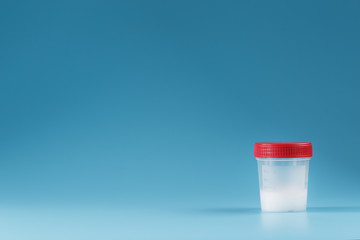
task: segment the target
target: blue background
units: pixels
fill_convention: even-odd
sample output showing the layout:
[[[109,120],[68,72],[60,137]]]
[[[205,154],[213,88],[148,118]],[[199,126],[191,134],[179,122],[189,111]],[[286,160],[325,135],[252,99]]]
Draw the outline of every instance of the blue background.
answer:
[[[100,239],[178,239],[237,239],[241,236],[274,237],[284,225],[302,234],[302,238],[316,236],[360,238],[360,230],[354,225],[360,218],[359,136],[360,132],[360,82],[360,1],[39,1],[0,1],[0,195],[2,239],[24,239],[22,234],[35,239]],[[260,206],[256,162],[253,156],[254,141],[312,141],[315,155],[310,163],[308,213],[282,215],[264,215],[257,212]]]

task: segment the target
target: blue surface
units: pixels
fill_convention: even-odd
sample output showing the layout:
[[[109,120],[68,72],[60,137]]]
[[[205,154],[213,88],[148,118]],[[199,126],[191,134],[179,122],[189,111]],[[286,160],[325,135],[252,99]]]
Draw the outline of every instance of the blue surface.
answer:
[[[345,239],[360,238],[359,216],[360,198],[360,164],[358,151],[360,130],[359,60],[360,52],[360,1],[171,1],[0,1],[0,207],[3,239],[68,239],[125,238],[237,239],[243,236],[270,237],[296,233],[296,236]],[[295,141],[312,141],[315,155],[310,163],[308,204],[311,210],[304,214],[262,215],[255,211],[260,206],[256,162],[253,156],[253,144],[257,141]]]
[[[109,208],[108,207],[66,207],[48,208],[44,207],[38,208],[19,208],[1,209],[1,217],[0,238],[5,239],[55,239],[86,239],[90,240],[95,239],[199,239],[359,239],[360,234],[359,229],[360,207],[332,207],[310,208],[308,212],[296,213],[260,213],[260,209],[252,208],[178,208],[174,209],[154,208],[150,209],[138,208],[134,209],[128,208],[124,209],[113,207]]]

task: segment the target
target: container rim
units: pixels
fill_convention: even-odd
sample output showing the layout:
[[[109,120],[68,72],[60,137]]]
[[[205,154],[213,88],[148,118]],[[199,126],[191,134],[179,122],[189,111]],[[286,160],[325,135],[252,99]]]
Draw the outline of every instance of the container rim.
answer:
[[[256,157],[256,160],[259,161],[308,161],[312,158],[310,157],[294,158],[264,158]]]

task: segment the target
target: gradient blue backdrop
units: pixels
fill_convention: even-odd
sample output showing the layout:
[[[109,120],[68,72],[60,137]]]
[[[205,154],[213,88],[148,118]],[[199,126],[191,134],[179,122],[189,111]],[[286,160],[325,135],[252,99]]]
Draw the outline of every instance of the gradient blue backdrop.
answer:
[[[314,156],[310,163],[308,203],[310,207],[333,206],[357,206],[360,201],[359,185],[360,83],[360,1],[355,1],[124,1],[0,1],[0,204],[5,205],[112,205],[136,208],[155,205],[178,206],[259,207],[257,168],[253,153],[253,145],[255,141],[288,140],[311,141],[314,147]]]

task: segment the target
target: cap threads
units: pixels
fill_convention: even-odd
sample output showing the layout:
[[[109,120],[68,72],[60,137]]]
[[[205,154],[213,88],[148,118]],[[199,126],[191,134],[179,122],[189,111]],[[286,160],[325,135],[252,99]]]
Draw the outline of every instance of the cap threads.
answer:
[[[259,143],[255,143],[254,150],[254,155],[255,157],[264,158],[295,158],[308,157],[312,157],[312,143],[310,142],[257,142]]]

